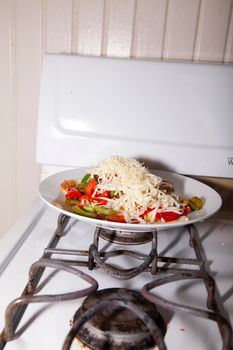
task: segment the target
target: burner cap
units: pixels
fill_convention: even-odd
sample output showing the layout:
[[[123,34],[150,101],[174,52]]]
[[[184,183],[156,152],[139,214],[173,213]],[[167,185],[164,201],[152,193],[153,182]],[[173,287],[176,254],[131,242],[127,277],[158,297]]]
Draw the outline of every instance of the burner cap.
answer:
[[[153,233],[151,232],[147,232],[117,231],[105,229],[101,229],[100,232],[100,237],[103,239],[112,243],[122,244],[129,245],[135,245],[144,244],[153,240]]]
[[[86,322],[80,329],[77,334],[77,338],[82,344],[90,349],[97,350],[119,350],[151,349],[156,345],[154,339],[145,323],[130,309],[112,303]],[[133,290],[118,288],[107,289],[99,290],[86,298],[83,303],[74,316],[74,320],[78,318],[81,314],[90,309],[104,300],[117,300],[132,302],[139,310],[144,312],[148,318],[148,316],[157,324],[163,336],[167,330],[164,322],[155,305],[144,298],[140,293]]]

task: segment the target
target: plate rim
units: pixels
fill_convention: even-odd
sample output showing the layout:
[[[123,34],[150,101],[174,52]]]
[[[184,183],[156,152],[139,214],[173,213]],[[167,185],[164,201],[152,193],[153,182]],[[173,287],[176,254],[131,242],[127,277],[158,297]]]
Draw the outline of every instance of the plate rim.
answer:
[[[158,175],[167,174],[172,177],[182,179],[183,182],[187,181],[192,182],[196,184],[210,192],[215,198],[216,203],[215,208],[211,211],[207,212],[202,216],[198,215],[195,217],[186,221],[176,221],[168,223],[156,224],[140,224],[122,223],[114,222],[92,218],[82,216],[60,207],[56,205],[46,198],[43,193],[43,187],[52,180],[55,180],[59,177],[63,177],[64,175],[64,180],[68,178],[69,173],[77,172],[79,173],[83,171],[83,175],[91,167],[75,167],[69,169],[63,170],[52,174],[45,178],[40,182],[38,190],[39,196],[44,203],[55,210],[61,213],[81,221],[100,227],[107,229],[123,231],[145,232],[149,232],[157,230],[162,230],[182,227],[200,222],[201,222],[214,215],[221,207],[222,203],[222,199],[220,195],[216,190],[204,183],[198,180],[188,176],[165,170],[155,169],[149,169],[149,171]],[[57,196],[61,194],[58,184],[57,189]],[[53,201],[55,201],[57,197],[53,197]],[[75,178],[74,176],[71,178]],[[175,183],[174,186],[176,188]]]

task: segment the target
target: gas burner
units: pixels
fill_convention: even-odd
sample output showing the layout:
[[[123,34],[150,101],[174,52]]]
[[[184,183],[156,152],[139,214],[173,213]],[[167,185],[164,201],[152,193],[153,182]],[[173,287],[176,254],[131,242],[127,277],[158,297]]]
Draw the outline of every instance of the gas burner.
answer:
[[[147,300],[138,292],[133,290],[121,288],[111,288],[97,291],[86,298],[81,306],[74,315],[72,328],[65,342],[63,349],[68,349],[74,337],[82,344],[89,349],[98,350],[106,349],[115,350],[151,349],[158,345],[163,349],[163,338],[166,332],[166,326],[155,305]]]
[[[153,233],[151,232],[135,232],[129,231],[131,232],[125,231],[118,231],[106,229],[101,228],[100,233],[100,237],[103,239],[112,243],[120,244],[133,245],[143,244],[152,241],[153,237]]]
[[[166,310],[181,312],[198,317],[215,321],[218,326],[222,340],[223,350],[231,350],[232,329],[229,323],[221,313],[217,304],[215,282],[206,269],[204,255],[202,254],[200,242],[196,228],[192,225],[188,225],[186,229],[187,240],[195,258],[165,256],[157,251],[159,232],[153,231],[149,252],[132,249],[115,247],[111,248],[112,243],[106,247],[99,247],[102,229],[97,227],[94,234],[93,241],[90,245],[88,250],[58,248],[60,240],[66,239],[66,227],[70,218],[64,215],[59,215],[58,225],[52,237],[41,258],[31,266],[28,282],[20,297],[11,302],[5,312],[5,326],[0,336],[0,349],[4,348],[7,342],[17,338],[20,334],[18,327],[29,303],[51,302],[78,299],[85,296],[85,301],[75,314],[72,327],[63,345],[63,350],[69,350],[74,338],[78,339],[87,348],[96,350],[101,349],[107,349],[114,350],[151,349],[155,347],[161,350],[168,349],[164,341],[166,327],[164,322],[157,310],[156,305]],[[207,309],[202,309],[187,305],[177,303],[172,300],[166,300],[160,297],[153,289],[171,282],[181,281],[185,279],[192,280],[198,279],[203,281],[207,294]],[[71,273],[88,282],[89,287],[66,293],[48,294],[43,295],[39,294],[44,283],[39,284],[46,268],[52,268]],[[152,281],[144,285],[137,284],[136,289],[141,288],[141,292],[122,288],[107,288],[97,291],[98,281],[93,278],[96,274],[90,270],[96,270],[97,274],[104,272],[119,281],[129,280],[143,273],[149,273]],[[130,268],[119,267],[110,263],[108,259],[122,255],[142,261],[140,265]],[[90,274],[78,269],[79,266],[88,270]]]

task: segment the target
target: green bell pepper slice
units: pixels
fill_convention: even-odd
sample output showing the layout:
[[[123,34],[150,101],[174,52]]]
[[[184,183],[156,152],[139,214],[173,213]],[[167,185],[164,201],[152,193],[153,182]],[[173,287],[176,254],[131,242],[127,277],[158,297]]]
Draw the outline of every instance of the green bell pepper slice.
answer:
[[[74,206],[72,206],[72,208],[73,212],[79,215],[88,217],[93,218],[97,218],[97,214],[93,212],[89,212],[84,210],[80,208],[76,205]]]

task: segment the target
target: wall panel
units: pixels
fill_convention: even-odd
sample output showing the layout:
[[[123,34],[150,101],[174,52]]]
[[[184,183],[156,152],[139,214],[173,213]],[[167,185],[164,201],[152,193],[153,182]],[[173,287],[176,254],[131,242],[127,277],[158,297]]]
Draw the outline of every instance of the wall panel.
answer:
[[[84,55],[94,55],[99,56],[101,53],[102,40],[102,36],[104,17],[104,0],[75,0],[73,7],[73,16],[72,21],[73,25],[72,46],[72,53],[78,53]]]
[[[227,37],[226,50],[224,60],[226,63],[233,62],[233,1],[232,3],[230,19],[229,28]]]
[[[199,23],[196,45],[195,50],[195,60],[200,61],[223,62],[225,54],[228,33],[230,20],[231,18],[232,0],[202,0],[201,5]]]
[[[16,131],[16,168],[15,179],[17,179],[17,190],[15,194],[16,202],[16,212],[18,216],[28,207],[37,194],[37,189],[39,178],[39,168],[35,161],[35,146],[36,132],[37,114],[40,80],[41,58],[41,1],[21,0],[16,2],[15,11],[15,79],[12,83],[15,84],[15,99]]]
[[[1,195],[0,208],[1,215],[0,226],[0,236],[9,228],[16,219],[16,202],[14,197],[12,194],[16,193],[16,183],[15,179],[16,165],[15,153],[16,145],[15,141],[16,133],[15,121],[14,94],[14,47],[15,43],[14,38],[14,2],[8,0],[0,1],[0,44],[1,48],[0,53],[0,169],[0,191]]]
[[[193,60],[194,49],[198,20],[199,11],[200,5],[200,0],[170,0],[168,6],[167,19],[165,33],[163,58],[166,59],[189,60]]]
[[[105,7],[105,16],[103,37],[102,54],[107,56],[124,57],[129,57],[131,54],[132,34],[134,26],[134,22],[135,0],[106,0]]]
[[[73,0],[46,0],[44,8],[45,14],[44,12],[45,38],[45,51],[52,53],[71,53],[72,41],[72,22]]]
[[[150,0],[145,1],[143,0],[138,0],[137,5],[135,11],[135,25],[132,46],[132,56],[141,57],[150,57],[154,58],[161,59],[163,55],[163,51],[164,35],[166,24],[166,19],[168,3],[168,0],[156,0],[158,1]]]

